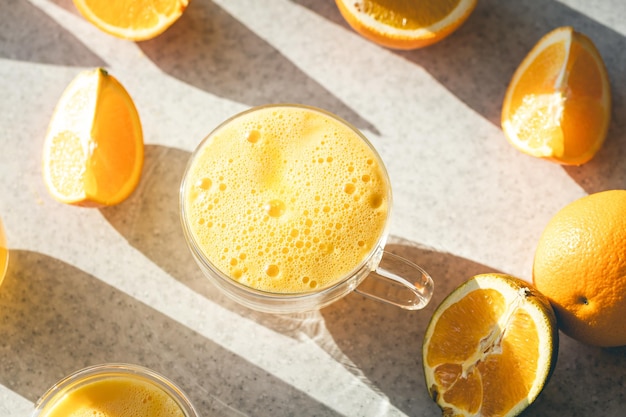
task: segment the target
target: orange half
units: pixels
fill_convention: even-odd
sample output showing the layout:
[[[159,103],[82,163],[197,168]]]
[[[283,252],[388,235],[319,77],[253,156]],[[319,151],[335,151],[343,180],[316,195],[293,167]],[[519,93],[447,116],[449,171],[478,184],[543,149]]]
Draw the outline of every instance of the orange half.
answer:
[[[477,4],[477,0],[428,0],[416,2],[409,2],[405,0],[336,0],[337,7],[348,24],[358,33],[370,40],[383,46],[396,49],[414,49],[424,47],[440,41],[456,30],[469,16]]]
[[[505,136],[512,145],[523,153],[567,165],[579,165],[589,161],[603,145],[610,123],[611,101],[609,78],[603,61],[593,42],[583,34],[576,32],[570,27],[561,27],[545,35],[524,59],[514,74],[505,95],[502,111],[502,126]]]
[[[43,173],[45,184],[53,197],[63,203],[85,206],[109,206],[119,203],[129,196],[138,184],[143,166],[144,152],[142,129],[138,113],[131,97],[120,83],[102,68],[81,72],[68,86],[61,96],[50,123],[44,143],[43,162]]]
[[[165,31],[181,16],[188,5],[188,0],[74,0],[74,4],[83,17],[103,31],[112,35],[122,38],[137,41],[145,40],[153,38]]]
[[[431,396],[447,415],[462,416],[516,416],[537,398],[555,366],[558,349],[558,332],[554,313],[547,299],[526,282],[503,274],[484,274],[473,277],[457,288],[439,305],[431,319],[425,335],[423,347],[423,363],[427,387]]]

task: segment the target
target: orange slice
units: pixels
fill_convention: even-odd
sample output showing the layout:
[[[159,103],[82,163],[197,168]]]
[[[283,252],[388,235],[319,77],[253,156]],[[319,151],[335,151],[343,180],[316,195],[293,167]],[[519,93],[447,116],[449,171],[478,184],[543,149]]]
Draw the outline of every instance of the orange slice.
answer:
[[[71,82],[63,93],[53,114],[44,143],[43,162],[43,174],[45,183],[52,196],[60,202],[84,206],[110,206],[121,202],[132,193],[140,179],[144,156],[144,147],[140,119],[132,99],[122,85],[102,68],[82,72]]]
[[[524,59],[514,74],[505,95],[502,111],[502,127],[506,137],[513,146],[526,154],[567,165],[579,165],[589,161],[601,147],[608,131],[611,109],[611,98],[608,74],[600,54],[590,39],[568,27],[561,27],[545,35]]]
[[[477,4],[477,0],[430,0],[415,2],[411,2],[404,0],[335,0],[340,12],[349,25],[358,33],[370,40],[383,46],[395,49],[414,49],[424,47],[440,41],[456,30],[469,16]]]
[[[458,287],[438,306],[430,322],[425,335],[423,347],[423,363],[426,383],[430,394],[447,416],[515,416],[535,400],[548,380],[555,366],[558,350],[558,333],[555,316],[548,300],[525,281],[502,274],[482,274],[474,277]]]
[[[74,4],[83,17],[103,31],[112,35],[122,38],[137,41],[151,39],[165,31],[170,26],[182,15],[188,4],[188,0],[74,0]]]

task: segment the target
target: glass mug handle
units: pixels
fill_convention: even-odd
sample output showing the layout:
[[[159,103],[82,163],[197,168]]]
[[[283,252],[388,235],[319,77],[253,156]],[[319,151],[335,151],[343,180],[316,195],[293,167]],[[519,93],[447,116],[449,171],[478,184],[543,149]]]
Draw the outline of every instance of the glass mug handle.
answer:
[[[404,258],[384,250],[384,255],[378,267],[372,271],[354,291],[364,296],[375,300],[394,305],[407,310],[416,310],[424,308],[430,302],[434,286],[433,281],[429,274],[420,267]]]

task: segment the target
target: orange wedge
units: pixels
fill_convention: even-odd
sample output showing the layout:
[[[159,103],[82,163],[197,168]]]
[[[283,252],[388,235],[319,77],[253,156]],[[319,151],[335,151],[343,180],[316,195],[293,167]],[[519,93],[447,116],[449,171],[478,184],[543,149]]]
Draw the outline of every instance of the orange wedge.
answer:
[[[102,68],[82,72],[71,82],[63,93],[53,114],[44,143],[43,162],[43,173],[45,184],[53,197],[63,203],[84,206],[110,206],[121,202],[132,193],[140,179],[144,156],[144,147],[140,119],[132,99],[122,85]]]
[[[416,2],[412,2],[404,0],[336,0],[337,7],[348,24],[358,33],[370,40],[383,46],[395,49],[414,49],[424,47],[442,40],[456,30],[469,16],[476,6],[477,0],[427,0]]]
[[[503,274],[482,274],[474,277],[458,287],[438,306],[427,328],[423,345],[423,363],[427,387],[431,396],[447,416],[516,416],[535,400],[547,382],[555,366],[558,352],[558,332],[555,315],[548,300],[525,281]]]
[[[125,39],[137,41],[151,39],[162,33],[169,27],[182,15],[188,4],[188,0],[74,0],[74,4],[83,17],[103,31],[112,35]]]
[[[611,108],[611,98],[608,74],[600,54],[590,39],[568,27],[561,27],[545,35],[524,59],[515,72],[506,92],[502,110],[502,126],[505,136],[512,145],[523,153],[566,165],[578,165],[588,162],[602,146],[609,127]]]

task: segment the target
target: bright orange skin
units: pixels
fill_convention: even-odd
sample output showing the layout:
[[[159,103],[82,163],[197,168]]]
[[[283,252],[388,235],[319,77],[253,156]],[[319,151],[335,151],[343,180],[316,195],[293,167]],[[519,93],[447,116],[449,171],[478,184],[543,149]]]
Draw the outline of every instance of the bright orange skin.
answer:
[[[557,314],[560,329],[569,336],[585,344],[606,347],[626,345],[626,190],[611,190],[590,195],[570,203],[555,215],[547,225],[537,246],[533,269],[533,281],[538,290],[549,298]]]

